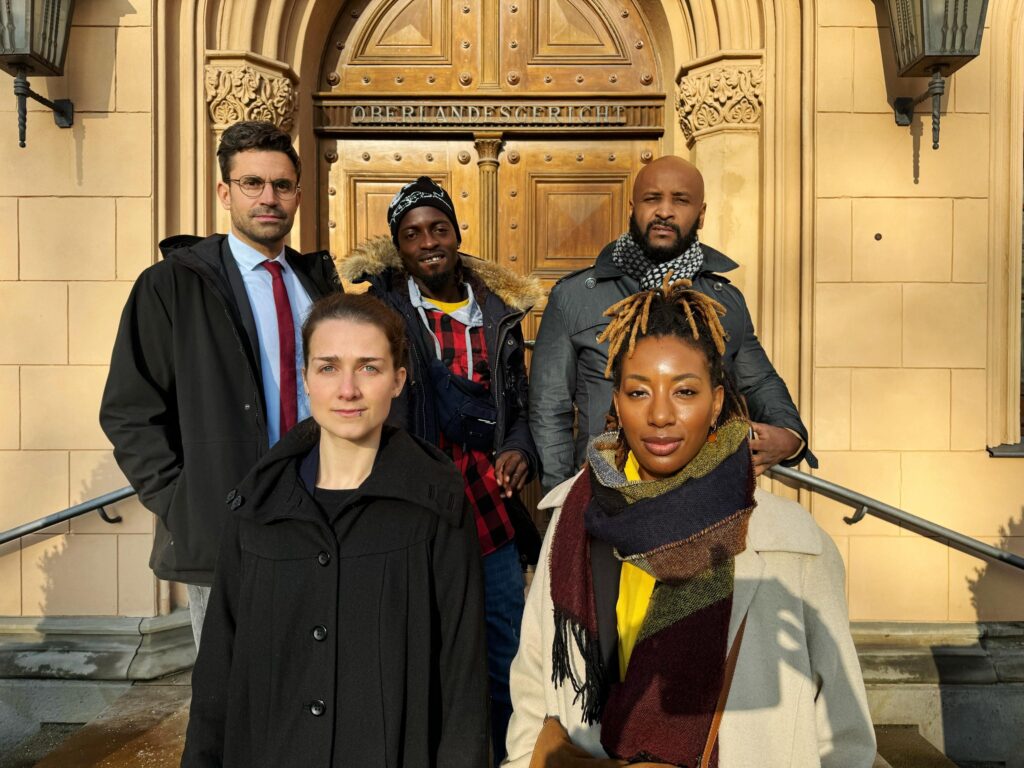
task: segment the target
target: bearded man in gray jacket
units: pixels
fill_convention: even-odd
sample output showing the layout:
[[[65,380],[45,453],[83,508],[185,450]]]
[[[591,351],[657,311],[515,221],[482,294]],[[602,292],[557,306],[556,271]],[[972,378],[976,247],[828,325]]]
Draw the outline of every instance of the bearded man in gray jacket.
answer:
[[[593,266],[565,276],[551,291],[537,338],[531,365],[529,424],[541,458],[543,488],[547,491],[573,475],[583,463],[588,438],[604,432],[605,416],[611,404],[611,383],[605,376],[607,345],[596,340],[609,322],[602,314],[609,306],[640,290],[658,286],[670,270],[674,279],[689,278],[695,288],[722,303],[728,312],[722,320],[728,336],[724,363],[747,401],[755,434],[750,442],[758,474],[778,463],[795,465],[805,458],[813,468],[818,463],[807,447],[808,433],[786,386],[773,367],[757,337],[742,293],[721,274],[737,268],[739,264],[697,240],[706,213],[703,179],[697,167],[679,157],[665,156],[650,163],[639,172],[633,188],[629,231],[604,247]]]

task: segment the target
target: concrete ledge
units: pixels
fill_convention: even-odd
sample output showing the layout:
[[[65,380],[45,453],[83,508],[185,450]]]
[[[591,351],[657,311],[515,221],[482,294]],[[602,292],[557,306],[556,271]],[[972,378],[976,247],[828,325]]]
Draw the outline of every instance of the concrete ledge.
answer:
[[[187,668],[194,662],[195,650],[188,609],[164,616],[152,618],[100,617],[0,618],[0,678],[38,678],[84,680],[142,680],[156,678]]]
[[[866,684],[899,684],[988,685],[1024,682],[1024,623],[998,623],[988,624],[856,623],[851,627]]]

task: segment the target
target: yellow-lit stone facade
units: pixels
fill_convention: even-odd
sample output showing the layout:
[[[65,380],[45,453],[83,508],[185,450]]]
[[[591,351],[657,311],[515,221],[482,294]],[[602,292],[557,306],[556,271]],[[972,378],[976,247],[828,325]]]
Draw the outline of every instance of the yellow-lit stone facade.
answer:
[[[949,79],[943,105],[941,148],[933,152],[924,105],[910,129],[895,126],[890,101],[925,90],[926,81],[896,78],[886,8],[868,0],[587,0],[612,31],[593,44],[614,48],[614,29],[636,24],[615,65],[643,56],[634,85],[588,74],[555,83],[563,96],[579,85],[594,100],[598,81],[616,93],[662,100],[662,124],[615,136],[623,185],[640,166],[649,147],[691,157],[706,173],[708,212],[703,239],[742,263],[735,280],[745,292],[763,342],[806,417],[823,477],[1006,549],[1024,554],[1024,459],[991,459],[985,447],[1019,441],[1021,208],[1024,112],[1024,0],[990,0],[982,54]],[[335,163],[359,165],[362,150],[326,123],[320,105],[363,85],[332,76],[368,19],[423,14],[437,5],[468,17],[482,8],[480,38],[437,57],[469,61],[489,41],[502,45],[507,4],[494,1],[386,0],[191,0],[170,4],[141,0],[78,0],[64,77],[31,80],[41,94],[75,101],[75,125],[63,131],[40,106],[30,102],[27,149],[18,149],[13,96],[0,97],[0,529],[6,529],[125,485],[96,417],[119,313],[136,276],[157,258],[155,241],[178,232],[202,234],[226,226],[213,197],[217,132],[238,116],[266,117],[290,130],[302,155],[304,197],[293,245],[343,251]],[[180,591],[157,581],[147,566],[154,521],[134,500],[116,506],[124,522],[111,526],[92,514],[0,548],[0,616],[155,616],[181,604]],[[846,558],[851,620],[934,622],[1024,620],[1024,579],[870,517],[852,528],[841,521],[848,508],[808,495],[804,500]],[[522,80],[495,57],[470,78],[473,87],[517,98],[547,86],[525,66]],[[555,2],[524,2],[521,11],[573,21]],[[481,139],[457,132],[431,141],[467,141],[473,174]],[[491,190],[503,191],[507,143]],[[387,96],[412,88],[389,75]],[[465,219],[486,228],[489,214],[475,210]],[[720,96],[729,107],[716,116],[704,111]],[[451,71],[452,99],[468,87]],[[534,162],[527,136],[521,145],[522,163]]]

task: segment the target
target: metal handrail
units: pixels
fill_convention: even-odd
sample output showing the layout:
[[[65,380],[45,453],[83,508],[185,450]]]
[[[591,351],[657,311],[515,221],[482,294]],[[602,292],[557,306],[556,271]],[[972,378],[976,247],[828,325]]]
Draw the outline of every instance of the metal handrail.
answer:
[[[929,538],[939,540],[954,549],[976,557],[990,559],[1024,570],[1024,558],[985,543],[829,481],[794,469],[777,465],[768,470],[775,478],[785,478],[835,501],[854,508],[856,512],[851,516],[842,518],[848,525],[855,525],[868,514]]]
[[[940,540],[948,546],[972,556],[994,560],[1024,570],[1024,558],[980,541],[819,477],[777,464],[768,471],[774,477],[787,479],[807,489],[855,509],[855,514],[843,518],[847,524],[853,525],[870,515],[929,538]],[[0,533],[0,545],[58,523],[95,511],[108,523],[119,523],[123,519],[118,515],[110,516],[104,507],[135,495],[136,491],[130,487],[125,487]]]
[[[124,487],[79,504],[16,527],[0,533],[0,546],[26,535],[58,523],[66,521],[97,510],[102,519],[108,523],[119,523],[123,521],[120,515],[109,515],[106,510],[106,506],[128,498],[137,493],[132,487]]]

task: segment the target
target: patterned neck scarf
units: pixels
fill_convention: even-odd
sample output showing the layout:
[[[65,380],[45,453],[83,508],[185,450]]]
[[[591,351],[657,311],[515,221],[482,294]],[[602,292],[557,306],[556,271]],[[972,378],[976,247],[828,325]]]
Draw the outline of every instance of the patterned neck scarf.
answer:
[[[692,279],[703,265],[704,257],[700,243],[697,239],[679,256],[660,264],[651,261],[628,231],[618,238],[613,248],[612,261],[621,271],[639,281],[641,290],[649,290],[657,288],[661,285],[666,274],[671,271],[674,279]]]
[[[593,439],[589,452],[590,471],[577,480],[563,505],[550,550],[551,594],[554,606],[553,681],[556,687],[569,682],[581,700],[585,722],[601,722],[601,743],[608,754],[631,762],[646,761],[692,767],[703,749],[722,684],[734,584],[735,556],[745,549],[747,526],[754,507],[754,479],[747,437],[748,422],[735,418],[719,428],[716,441],[705,443],[696,457],[672,478],[630,483],[614,464],[614,433]],[[622,683],[612,683],[613,674],[605,669],[599,639],[590,555],[592,538],[612,544],[617,557],[643,570],[658,580]],[[584,670],[575,669],[570,656],[573,645],[584,658]],[[717,751],[705,767],[717,765]]]

